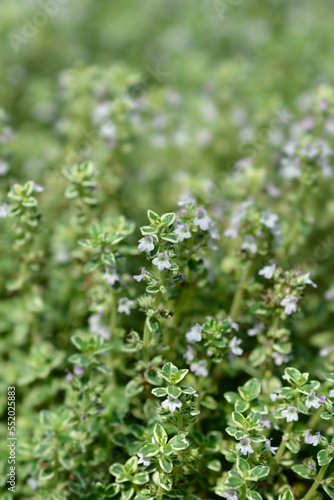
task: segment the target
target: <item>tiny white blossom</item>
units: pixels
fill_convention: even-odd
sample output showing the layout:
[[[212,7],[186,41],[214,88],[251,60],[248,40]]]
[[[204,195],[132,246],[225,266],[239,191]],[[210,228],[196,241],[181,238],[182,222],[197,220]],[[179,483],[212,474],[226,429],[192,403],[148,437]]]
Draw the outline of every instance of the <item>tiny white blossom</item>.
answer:
[[[271,426],[271,421],[269,417],[265,415],[262,415],[260,423],[260,427],[270,429],[272,425]]]
[[[0,174],[1,176],[6,174],[8,172],[9,168],[9,166],[7,162],[6,162],[2,159],[0,159]]]
[[[159,271],[163,271],[165,269],[169,269],[171,266],[171,262],[170,264],[169,257],[164,253],[159,253],[158,256],[153,259],[152,263],[158,267]]]
[[[311,434],[311,429],[307,429],[309,430],[305,431],[305,437],[304,439],[306,444],[310,444],[314,446],[317,446],[321,441],[322,437],[320,433],[321,432],[316,432],[315,436]]]
[[[116,271],[116,269],[114,268],[108,268],[102,277],[102,279],[106,281],[109,285],[113,286],[116,282],[120,280],[120,277]]]
[[[207,366],[207,362],[204,360],[200,360],[200,361],[193,363],[190,365],[190,369],[196,376],[200,376],[207,377],[209,372],[208,371]]]
[[[280,305],[284,307],[284,312],[288,315],[292,314],[292,313],[297,311],[297,306],[298,298],[293,296],[292,297],[288,297],[283,299],[280,303]]]
[[[247,455],[247,453],[253,453],[254,451],[251,445],[251,439],[246,437],[244,438],[242,438],[236,447],[236,450],[240,450],[243,455]]]
[[[289,360],[289,356],[274,351],[272,355],[272,357],[276,366],[280,366],[284,363],[287,363]]]
[[[144,237],[139,240],[139,242],[138,249],[142,252],[146,252],[148,253],[154,250],[154,245],[155,247],[154,241],[157,240],[157,236],[155,235],[145,235]]]
[[[142,454],[141,453],[137,453],[137,455],[139,458],[138,462],[137,460],[137,465],[143,464],[145,467],[149,466],[151,462],[150,458],[144,458]]]
[[[37,490],[37,489],[39,486],[39,481],[36,479],[32,477],[31,477],[27,479],[27,483],[29,487],[33,490]]]
[[[242,243],[241,250],[249,250],[251,254],[256,254],[258,249],[257,245],[256,245],[254,237],[250,235],[246,235],[248,236],[245,236],[244,242]]]
[[[168,396],[166,400],[164,400],[161,404],[162,408],[167,409],[172,413],[174,413],[175,412],[177,408],[181,408],[182,406],[182,402],[177,398],[173,398],[170,396]]]
[[[201,331],[202,333],[202,326],[198,323],[192,327],[186,334],[186,339],[189,344],[193,344],[194,343],[199,342],[202,340],[202,336]]]
[[[237,322],[236,324],[235,320],[234,322],[231,316],[228,316],[228,320],[230,321],[231,327],[233,329],[238,332],[239,330],[239,326]]]
[[[228,500],[238,500],[238,496],[237,491],[233,489],[228,489],[230,490],[226,490],[223,494],[222,492],[222,496]]]
[[[324,293],[324,298],[328,301],[330,301],[334,299],[334,285],[331,285],[329,289]]]
[[[264,323],[260,322],[261,323],[257,323],[253,328],[247,330],[247,334],[252,337],[253,336],[255,336],[263,332],[265,326]]]
[[[282,410],[281,412],[281,416],[286,419],[287,422],[298,421],[298,415],[297,408],[294,406],[289,406],[286,410]]]
[[[224,231],[224,235],[232,239],[236,239],[238,237],[240,226],[239,224],[236,224],[232,225],[227,229]]]
[[[0,206],[0,218],[6,218],[8,214],[10,211],[10,206],[5,202],[3,202]]]
[[[238,346],[242,343],[242,340],[237,338],[235,335],[231,340],[229,344],[229,346],[232,352],[235,356],[239,356],[243,354],[243,349]]]
[[[190,229],[188,224],[178,224],[175,229],[174,231],[178,236],[178,241],[181,242],[187,239],[191,238],[191,234]]]
[[[274,264],[273,264],[266,266],[257,273],[267,279],[271,279],[273,276],[276,269],[276,265]]]
[[[131,300],[126,297],[124,297],[119,299],[117,311],[120,313],[125,313],[126,315],[130,315],[130,309],[134,307],[136,303],[135,301]]]
[[[195,198],[191,195],[192,194],[187,193],[181,196],[177,204],[179,205],[177,206],[183,206],[189,204],[195,204],[196,202]]]
[[[271,443],[272,439],[268,439],[265,441],[265,445],[266,451],[270,451],[273,455],[276,455],[276,451],[278,450],[278,447],[275,447],[271,446]]]
[[[310,278],[310,272],[309,272],[299,277],[302,279],[302,283],[305,284],[309,284],[315,288],[317,288],[317,286]]]
[[[306,398],[305,402],[305,406],[309,409],[312,407],[316,408],[317,410],[320,406],[320,398],[316,396],[316,394],[314,391],[311,395]]]
[[[274,402],[279,398],[279,395],[280,389],[277,389],[275,393],[271,393],[270,395],[270,399]]]
[[[40,193],[38,192],[42,192],[44,191],[44,187],[40,185],[33,181],[33,189],[34,191]]]
[[[196,210],[195,215],[194,222],[193,220],[194,225],[200,227],[201,230],[205,231],[209,229],[211,222],[211,220],[207,213],[207,212],[204,207],[198,207]]]
[[[220,238],[220,236],[217,227],[212,223],[211,223],[209,228],[210,238],[212,238],[214,240],[219,240]]]
[[[134,280],[136,280],[138,282],[143,281],[141,280],[145,277],[146,273],[146,268],[144,267],[140,267],[140,271],[141,271],[139,275],[135,275],[133,276]]]
[[[187,345],[187,350],[183,357],[185,359],[190,363],[194,360],[194,350],[192,346],[191,345]]]
[[[109,340],[111,336],[109,327],[106,325],[101,324],[102,317],[101,313],[91,315],[88,319],[89,327],[90,331],[94,334],[99,335],[105,340]]]
[[[332,345],[327,345],[326,347],[322,348],[319,352],[320,357],[325,357],[330,354],[334,350],[334,346]]]
[[[334,389],[331,389],[329,393],[329,397],[332,398],[334,398]]]
[[[277,214],[274,214],[268,211],[265,211],[262,215],[260,221],[260,223],[264,224],[267,227],[271,229],[274,229],[278,222],[279,218]]]

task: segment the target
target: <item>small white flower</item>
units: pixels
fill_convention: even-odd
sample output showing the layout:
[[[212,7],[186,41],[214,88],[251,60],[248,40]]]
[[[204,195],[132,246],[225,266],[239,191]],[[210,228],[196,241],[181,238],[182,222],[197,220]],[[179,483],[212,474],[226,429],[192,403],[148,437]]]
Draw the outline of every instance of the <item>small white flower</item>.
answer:
[[[217,227],[212,223],[211,222],[209,229],[210,238],[214,240],[219,240],[220,238],[220,236]]]
[[[230,490],[226,490],[222,495],[224,497],[228,500],[238,500],[238,496],[237,491],[233,489],[228,489]]]
[[[310,272],[309,272],[300,277],[303,284],[309,284],[313,286],[315,288],[317,288],[317,286],[310,278]]]
[[[265,445],[266,451],[270,451],[273,455],[276,455],[276,451],[278,450],[278,447],[272,447],[271,444],[272,439],[268,439],[265,441]]]
[[[306,398],[305,402],[305,406],[309,409],[312,407],[316,409],[318,409],[320,406],[320,398],[316,396],[316,394],[314,391],[311,395]]]
[[[178,224],[174,231],[178,236],[178,241],[181,242],[187,239],[191,238],[191,234],[190,229],[188,224]]]
[[[3,202],[0,206],[0,218],[6,218],[8,214],[10,211],[10,206],[5,202]]]
[[[256,254],[258,249],[257,245],[256,245],[254,237],[250,235],[246,235],[248,236],[245,236],[244,242],[242,243],[241,250],[249,250],[251,254]]]
[[[137,455],[139,458],[138,462],[137,460],[137,465],[143,464],[145,467],[149,466],[151,462],[150,458],[144,458],[142,454],[141,453],[137,453]]]
[[[158,239],[156,235],[145,235],[144,237],[139,240],[139,242],[138,249],[142,252],[150,253],[153,249],[154,251],[154,245],[155,247],[154,241]]]
[[[193,220],[194,225],[200,227],[201,230],[204,231],[208,230],[210,226],[211,222],[211,220],[207,213],[207,212],[204,207],[198,207],[196,210],[195,215],[194,222]]]
[[[42,192],[44,191],[44,187],[40,185],[35,182],[33,182],[33,189],[34,191],[40,193],[38,192]]]
[[[146,268],[144,267],[140,267],[140,271],[141,271],[139,275],[135,275],[133,276],[134,280],[136,280],[138,282],[143,281],[141,280],[145,277],[146,273]]]
[[[108,268],[102,277],[102,279],[106,281],[109,285],[113,286],[116,282],[120,280],[120,277],[116,271],[116,269],[114,268]]]
[[[320,433],[321,432],[316,432],[315,436],[311,434],[311,429],[307,429],[309,430],[305,431],[305,437],[304,439],[306,444],[310,444],[314,446],[317,446],[321,441],[322,437]]]
[[[334,350],[334,346],[330,345],[328,345],[320,350],[319,353],[320,357],[325,357],[330,354]]]
[[[208,371],[207,366],[207,362],[204,360],[200,360],[200,361],[193,363],[190,365],[190,369],[196,376],[200,376],[207,377],[209,372]]]
[[[175,412],[177,408],[181,408],[182,406],[182,402],[177,398],[173,398],[170,396],[168,396],[166,400],[164,400],[161,404],[162,408],[167,409],[172,413],[174,413]]]
[[[202,326],[198,323],[192,327],[186,334],[186,339],[189,344],[193,344],[194,343],[199,342],[202,340],[202,336],[201,331],[202,333]]]
[[[239,331],[239,327],[238,323],[234,322],[231,316],[228,316],[228,320],[230,321],[231,327],[233,329],[238,332]]]
[[[183,357],[185,359],[190,363],[194,360],[194,350],[192,346],[191,345],[187,345],[187,350]]]
[[[257,323],[253,328],[247,330],[247,334],[252,337],[253,336],[255,336],[263,332],[265,326],[264,323],[260,322],[261,323]]]
[[[224,235],[232,239],[236,239],[238,236],[240,228],[240,226],[239,224],[235,224],[233,225],[232,225],[227,229],[224,231]]]
[[[254,451],[252,448],[251,443],[251,439],[246,437],[244,438],[242,438],[236,447],[236,450],[240,450],[243,455],[247,455],[249,453],[253,453]]]
[[[274,264],[273,264],[266,266],[257,273],[267,279],[271,279],[273,276],[276,269],[276,265]]]
[[[127,298],[128,297],[124,297],[119,299],[117,311],[120,313],[125,313],[126,315],[130,315],[130,309],[134,307],[135,307],[136,302]]]
[[[29,487],[33,490],[37,490],[37,489],[39,486],[39,481],[36,479],[32,477],[30,477],[29,479],[28,477],[27,483]]]
[[[329,289],[324,293],[324,298],[328,301],[332,301],[334,298],[334,285],[331,285]]]
[[[260,223],[264,224],[267,227],[271,229],[274,229],[278,222],[279,218],[277,214],[273,214],[268,211],[265,211],[262,215],[260,221]]]
[[[179,205],[177,206],[184,206],[188,204],[195,204],[196,202],[195,198],[192,195],[188,193],[186,193],[181,196],[177,204]]]
[[[6,174],[8,172],[9,168],[9,166],[7,162],[6,162],[2,159],[0,159],[0,174],[1,176]]]
[[[274,403],[279,397],[279,395],[280,389],[278,389],[277,388],[276,393],[272,393],[270,394],[270,398]]]
[[[294,406],[289,406],[286,410],[282,410],[281,412],[281,416],[286,419],[287,422],[298,421],[298,415],[297,408]]]
[[[331,389],[329,393],[329,397],[332,398],[334,398],[334,389]]]
[[[271,426],[271,421],[269,417],[265,415],[262,415],[260,423],[260,426],[263,428],[270,429],[272,425]]]
[[[235,335],[230,342],[229,345],[229,346],[232,352],[235,356],[239,356],[243,354],[243,349],[238,346],[242,343],[242,340],[237,338]]]
[[[288,315],[292,314],[292,313],[297,311],[297,306],[298,298],[293,296],[292,297],[284,298],[280,303],[280,305],[284,307],[284,312]]]
[[[169,257],[164,253],[159,253],[158,256],[153,259],[152,263],[158,267],[159,271],[163,271],[165,269],[169,269],[171,266],[171,262],[170,264]]]
[[[289,360],[289,356],[279,353],[275,351],[274,353],[273,351],[272,357],[276,366],[280,366],[284,363],[287,363]]]
[[[110,328],[106,325],[101,324],[102,314],[100,313],[99,313],[91,315],[88,319],[89,327],[90,331],[94,334],[99,335],[104,339],[109,341],[111,336],[110,332]]]

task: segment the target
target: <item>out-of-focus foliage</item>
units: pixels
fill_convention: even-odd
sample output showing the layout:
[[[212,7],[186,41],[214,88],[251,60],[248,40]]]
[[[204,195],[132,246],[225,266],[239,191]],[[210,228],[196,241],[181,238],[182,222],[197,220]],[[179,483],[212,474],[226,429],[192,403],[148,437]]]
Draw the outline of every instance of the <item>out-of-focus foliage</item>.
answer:
[[[14,494],[7,491],[8,449],[1,447],[1,498],[76,499],[184,498],[190,500],[224,497],[235,500],[334,498],[333,475],[330,468],[334,452],[333,435],[334,358],[332,317],[334,310],[333,227],[334,69],[330,52],[334,41],[331,0],[207,0],[126,0],[67,0],[23,1],[2,0],[0,28],[0,296],[1,411],[3,443],[7,433],[7,387],[16,387],[17,482]]]

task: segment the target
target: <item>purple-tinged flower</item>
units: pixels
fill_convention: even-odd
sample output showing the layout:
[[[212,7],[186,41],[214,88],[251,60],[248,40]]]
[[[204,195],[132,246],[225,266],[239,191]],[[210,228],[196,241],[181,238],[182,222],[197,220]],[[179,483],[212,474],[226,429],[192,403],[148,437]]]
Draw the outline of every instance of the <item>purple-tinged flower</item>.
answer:
[[[237,338],[235,335],[231,340],[229,344],[231,351],[235,356],[239,356],[243,354],[243,349],[238,346],[242,343],[242,340]]]
[[[312,470],[314,469],[313,463],[311,461],[308,466],[309,469]]]
[[[145,235],[144,237],[139,240],[139,242],[138,249],[142,252],[150,253],[153,249],[154,250],[155,245],[155,241],[159,240],[158,239],[156,235]]]
[[[39,481],[36,479],[32,477],[30,477],[27,479],[27,483],[30,488],[35,491],[39,486]]]
[[[298,416],[298,412],[296,407],[294,406],[289,406],[286,410],[282,410],[281,412],[281,416],[286,419],[287,422],[298,421],[299,417]]]
[[[240,441],[236,446],[236,450],[240,450],[243,455],[247,455],[249,453],[254,453],[254,451],[251,445],[251,439],[247,437],[243,438]]]
[[[242,242],[241,250],[250,250],[248,251],[252,254],[256,254],[258,249],[257,245],[253,236],[249,235],[248,235],[246,236],[245,237],[243,244]]]
[[[135,307],[136,303],[135,301],[131,300],[126,297],[123,297],[119,299],[117,311],[120,313],[125,313],[126,315],[130,315],[131,311],[129,310],[134,307]]]
[[[262,276],[267,279],[271,279],[272,278],[274,274],[276,269],[276,265],[275,264],[271,264],[264,267],[264,268],[260,270],[258,274]]]
[[[278,447],[275,447],[271,446],[271,443],[272,439],[267,439],[265,442],[265,447],[266,451],[268,451],[272,453],[274,455],[276,455],[276,451],[278,450]]]
[[[74,371],[75,375],[81,376],[82,375],[85,373],[85,369],[82,367],[77,365],[74,367]]]
[[[73,379],[73,374],[71,372],[68,372],[67,376],[66,374],[66,380],[68,381],[72,381]]]
[[[312,407],[316,409],[318,409],[320,406],[320,398],[316,396],[316,394],[314,391],[311,395],[306,398],[305,402],[305,406],[309,409]]]
[[[174,413],[175,412],[177,408],[181,408],[182,407],[182,403],[178,398],[174,398],[170,396],[168,396],[167,399],[162,402],[161,405],[163,409],[167,409],[172,413]]]
[[[190,369],[196,376],[200,376],[207,377],[209,372],[208,371],[207,366],[207,362],[204,360],[200,360],[200,361],[193,363],[190,365]]]
[[[314,435],[311,434],[311,429],[307,429],[309,430],[305,431],[305,437],[304,439],[306,444],[310,444],[314,446],[318,446],[321,441],[322,437],[319,431]]]
[[[201,230],[204,231],[208,230],[210,226],[211,222],[211,220],[207,213],[207,212],[204,207],[198,207],[196,210],[195,215],[194,222],[193,220],[194,225],[200,227]]]
[[[158,267],[159,271],[163,271],[164,269],[168,269],[171,267],[171,263],[167,254],[163,253],[159,253],[157,257],[154,258],[152,262],[153,264],[154,265]]]
[[[144,267],[140,267],[140,273],[139,275],[135,275],[133,276],[134,280],[136,280],[138,282],[143,281],[141,280],[145,277],[146,273],[146,268]]]
[[[222,493],[222,496],[228,500],[238,500],[238,494],[236,490],[232,489],[229,489]]]
[[[263,428],[270,429],[272,427],[270,418],[268,416],[264,415],[261,416],[260,426]]]
[[[80,419],[82,421],[80,422],[85,422],[86,420],[86,415],[82,415]]]
[[[320,402],[323,403],[326,401],[326,396],[325,395],[321,395],[320,398]]]
[[[293,296],[292,297],[288,297],[283,299],[280,303],[280,305],[284,307],[284,312],[288,315],[289,315],[297,311],[297,306],[298,298]]]
[[[192,327],[186,334],[186,339],[189,344],[194,344],[192,343],[200,342],[202,339],[202,326],[198,323]]]

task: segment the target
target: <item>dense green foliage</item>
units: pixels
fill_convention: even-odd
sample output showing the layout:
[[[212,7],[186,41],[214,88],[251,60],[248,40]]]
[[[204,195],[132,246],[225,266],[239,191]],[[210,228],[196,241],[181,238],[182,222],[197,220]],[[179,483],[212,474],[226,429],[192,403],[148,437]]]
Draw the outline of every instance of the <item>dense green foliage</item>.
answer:
[[[72,500],[142,500],[176,498],[199,500],[222,497],[232,500],[310,500],[334,498],[334,349],[332,319],[334,309],[333,242],[334,69],[329,50],[334,41],[330,0],[251,0],[141,0],[69,0],[21,1],[3,0],[1,7],[0,72],[0,272],[1,438],[6,444],[15,396],[16,487],[8,491],[9,449],[5,443],[0,453],[1,499]]]

